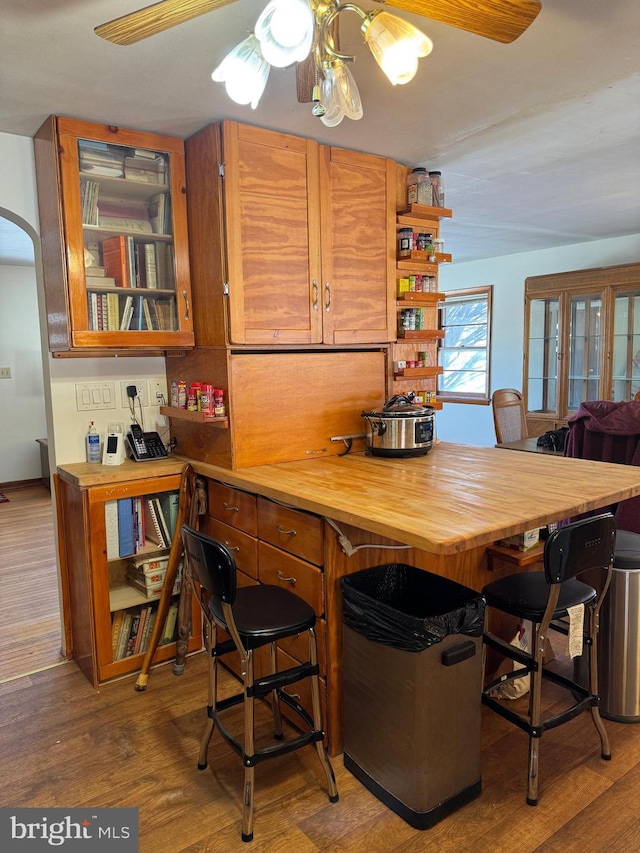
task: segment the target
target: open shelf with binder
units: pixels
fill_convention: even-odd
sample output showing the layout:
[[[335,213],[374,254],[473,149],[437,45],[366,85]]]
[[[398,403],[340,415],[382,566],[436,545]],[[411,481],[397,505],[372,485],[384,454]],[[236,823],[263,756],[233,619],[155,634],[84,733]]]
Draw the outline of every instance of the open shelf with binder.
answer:
[[[169,459],[140,465],[130,460],[110,470],[110,479],[105,482],[103,466],[80,463],[59,470],[79,471],[78,478],[59,476],[60,503],[66,529],[74,531],[73,541],[65,542],[65,555],[70,594],[70,607],[73,657],[94,686],[112,678],[134,672],[140,668],[151,636],[175,528],[181,464]],[[182,579],[179,571],[170,607],[153,663],[175,657],[175,633],[178,600]],[[202,647],[200,610],[192,601],[189,652]]]

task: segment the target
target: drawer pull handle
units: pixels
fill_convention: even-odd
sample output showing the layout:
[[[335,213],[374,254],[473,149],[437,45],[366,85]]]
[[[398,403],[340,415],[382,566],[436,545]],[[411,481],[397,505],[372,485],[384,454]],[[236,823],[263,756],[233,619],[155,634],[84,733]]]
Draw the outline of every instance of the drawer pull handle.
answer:
[[[280,570],[277,570],[277,576],[279,580],[288,582],[294,585],[297,583],[297,579],[294,577],[288,577],[283,574]]]
[[[279,533],[286,535],[294,536],[298,534],[296,530],[285,530],[279,523],[276,528]]]
[[[237,512],[239,511],[239,507],[228,504],[224,501],[223,502],[223,508],[231,512]]]
[[[229,542],[225,540],[224,544],[230,552],[236,551],[236,552],[240,550],[239,546],[231,546]]]

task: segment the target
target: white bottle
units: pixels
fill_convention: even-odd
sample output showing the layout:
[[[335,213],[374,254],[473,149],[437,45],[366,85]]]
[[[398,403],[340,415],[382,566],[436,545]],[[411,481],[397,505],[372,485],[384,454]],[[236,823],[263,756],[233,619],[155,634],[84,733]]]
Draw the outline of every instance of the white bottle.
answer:
[[[101,463],[101,440],[93,421],[91,421],[86,438],[86,460],[90,463]]]

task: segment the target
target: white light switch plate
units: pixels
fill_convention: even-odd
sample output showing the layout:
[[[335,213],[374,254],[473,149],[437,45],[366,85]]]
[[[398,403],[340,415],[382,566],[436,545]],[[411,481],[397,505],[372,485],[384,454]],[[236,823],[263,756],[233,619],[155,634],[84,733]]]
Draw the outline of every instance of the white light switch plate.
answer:
[[[112,409],[116,409],[115,387],[113,382],[92,382],[90,383],[76,383],[75,387],[76,391],[76,405],[78,411],[86,411]]]

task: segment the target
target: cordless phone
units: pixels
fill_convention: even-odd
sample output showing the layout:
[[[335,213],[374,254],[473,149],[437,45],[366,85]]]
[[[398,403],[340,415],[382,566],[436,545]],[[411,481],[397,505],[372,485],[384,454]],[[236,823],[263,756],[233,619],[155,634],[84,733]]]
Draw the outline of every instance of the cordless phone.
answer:
[[[148,461],[160,458],[167,458],[168,452],[157,432],[143,432],[140,426],[135,423],[131,425],[131,430],[127,435],[127,440],[133,461]]]

